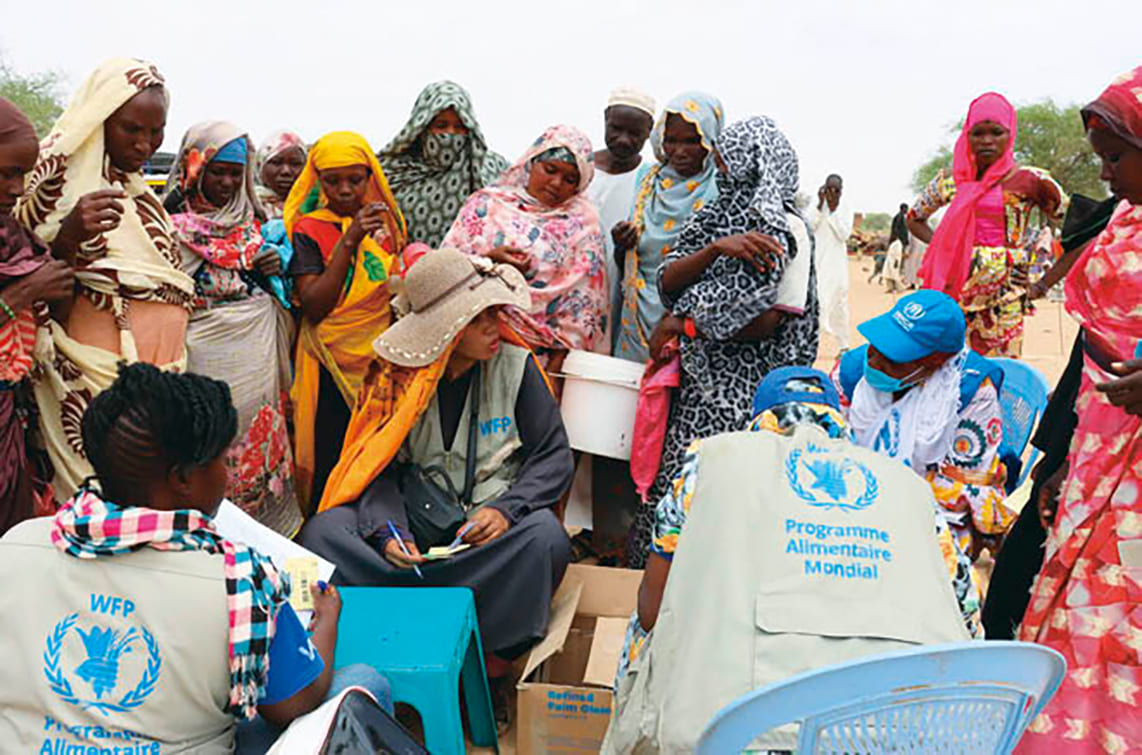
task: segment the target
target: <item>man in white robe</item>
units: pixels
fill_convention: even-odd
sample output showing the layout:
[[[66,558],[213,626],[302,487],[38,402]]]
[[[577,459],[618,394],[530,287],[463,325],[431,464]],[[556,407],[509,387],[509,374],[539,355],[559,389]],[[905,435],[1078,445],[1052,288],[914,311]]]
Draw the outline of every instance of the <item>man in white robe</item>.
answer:
[[[652,97],[630,87],[619,87],[611,93],[605,112],[605,148],[594,153],[595,176],[588,189],[588,195],[598,210],[606,247],[606,262],[611,305],[605,351],[610,354],[612,334],[616,331],[614,320],[620,313],[621,272],[616,262],[611,232],[615,225],[629,219],[637,188],[637,178],[642,161],[641,152],[652,130],[655,114],[655,102]]]
[[[831,174],[818,192],[818,203],[811,217],[811,225],[815,235],[821,326],[835,338],[841,351],[849,349],[849,276],[847,252],[847,241],[853,230],[853,213],[842,203],[843,181],[839,175]]]

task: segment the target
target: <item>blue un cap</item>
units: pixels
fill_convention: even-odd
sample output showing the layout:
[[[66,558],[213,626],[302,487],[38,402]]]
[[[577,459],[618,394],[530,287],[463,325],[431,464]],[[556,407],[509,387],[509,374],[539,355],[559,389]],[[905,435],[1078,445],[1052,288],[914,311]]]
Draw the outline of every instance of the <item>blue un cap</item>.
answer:
[[[753,416],[757,416],[773,407],[789,403],[804,403],[824,405],[839,410],[840,400],[836,389],[827,375],[821,371],[808,367],[791,366],[777,369],[767,374],[756,391],[753,402]]]
[[[964,315],[958,303],[951,296],[935,290],[922,289],[898,300],[891,310],[858,326],[858,330],[874,348],[891,361],[898,364],[914,361],[938,352],[956,354],[964,348],[966,325]]]

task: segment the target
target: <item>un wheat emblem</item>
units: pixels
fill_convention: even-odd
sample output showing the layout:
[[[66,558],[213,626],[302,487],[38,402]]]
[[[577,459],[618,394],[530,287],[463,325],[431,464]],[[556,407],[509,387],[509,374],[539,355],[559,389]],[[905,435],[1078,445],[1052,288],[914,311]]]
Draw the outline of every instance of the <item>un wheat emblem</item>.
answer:
[[[879,484],[877,478],[867,466],[845,456],[830,452],[826,449],[811,444],[805,449],[795,449],[788,454],[785,464],[786,477],[790,487],[796,495],[811,506],[825,509],[838,508],[847,511],[858,511],[869,507],[879,496]],[[857,496],[853,496],[850,488],[853,471],[859,473],[863,480],[863,491]],[[813,478],[807,488],[802,480],[802,470]]]
[[[52,692],[66,702],[84,709],[94,709],[104,714],[125,712],[138,707],[153,693],[160,675],[162,662],[157,642],[148,630],[133,627],[125,631],[96,626],[87,631],[76,628],[79,613],[71,613],[59,622],[47,638],[44,656],[44,673]],[[61,656],[65,640],[73,628],[82,641],[86,652],[86,658],[74,672],[92,688],[95,699],[84,699],[77,694],[62,667]],[[120,659],[139,648],[141,643],[147,655],[146,667],[138,684],[117,700],[103,700],[104,695],[111,695],[119,684]]]

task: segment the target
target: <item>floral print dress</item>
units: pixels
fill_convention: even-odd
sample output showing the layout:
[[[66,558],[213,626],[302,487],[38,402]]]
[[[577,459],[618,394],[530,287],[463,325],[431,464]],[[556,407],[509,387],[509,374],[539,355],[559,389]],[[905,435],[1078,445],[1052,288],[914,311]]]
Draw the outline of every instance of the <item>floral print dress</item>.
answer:
[[[234,124],[210,122],[192,127],[185,136],[167,189],[178,189],[184,200],[171,220],[181,255],[181,268],[195,281],[194,307],[186,333],[187,369],[227,383],[239,417],[238,436],[227,454],[228,479],[227,496],[246,513],[284,536],[291,537],[301,528],[302,518],[295,490],[293,460],[286,419],[290,373],[289,347],[292,336],[292,318],[271,292],[270,280],[256,273],[254,260],[269,247],[261,234],[260,207],[255,196],[252,153],[248,139]],[[216,208],[201,193],[201,175],[220,149],[236,139],[246,139],[247,155],[245,182],[225,208]]]
[[[1048,534],[1045,555],[1019,635],[1020,640],[1038,642],[1063,653],[1068,669],[1058,692],[1029,729],[1021,744],[1028,752],[1139,753],[1142,747],[1142,596],[1142,419],[1115,405],[1095,387],[1116,377],[1109,364],[1130,359],[1142,338],[1142,318],[1137,303],[1142,287],[1142,208],[1123,201],[1108,226],[1072,270],[1066,282],[1067,310],[1083,327],[1084,353],[1082,381],[1075,408],[1078,420],[1068,459],[1070,472],[1060,492],[1056,521]],[[1137,92],[1142,95],[1142,69]]]
[[[969,346],[983,356],[1009,356],[1018,358],[1022,353],[1023,319],[1028,307],[1021,290],[1011,288],[1011,272],[1016,269],[1029,269],[1031,263],[1025,244],[1027,237],[1038,233],[1037,228],[1031,227],[1032,211],[1038,207],[1044,220],[1061,221],[1069,199],[1060,186],[1047,172],[1037,168],[1025,167],[1018,169],[1002,183],[1002,204],[994,207],[981,204],[977,211],[976,236],[970,275],[959,300],[967,318]],[[956,184],[949,172],[941,171],[925,188],[909,211],[909,219],[925,221],[955,198]]]

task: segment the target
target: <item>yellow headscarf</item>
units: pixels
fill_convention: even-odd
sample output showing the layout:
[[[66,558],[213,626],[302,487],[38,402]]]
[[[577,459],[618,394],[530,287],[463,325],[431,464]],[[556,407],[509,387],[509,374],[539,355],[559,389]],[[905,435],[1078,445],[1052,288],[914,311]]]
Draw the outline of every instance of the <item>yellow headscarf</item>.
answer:
[[[295,459],[298,485],[304,506],[309,506],[315,469],[315,427],[321,366],[329,372],[347,404],[352,408],[375,354],[371,343],[392,323],[388,278],[392,264],[406,243],[406,225],[372,148],[362,136],[351,132],[333,132],[322,137],[310,150],[304,170],[295,183],[285,204],[283,219],[290,236],[301,217],[338,224],[344,234],[354,217],[338,215],[329,208],[318,178],[318,171],[363,164],[371,170],[364,203],[384,202],[389,208],[385,230],[366,237],[355,251],[348,281],[335,308],[318,324],[303,318],[298,341],[294,384],[291,392],[295,413]],[[381,246],[387,239],[391,252]]]
[[[407,231],[405,221],[376,156],[365,138],[354,132],[340,131],[327,134],[317,141],[309,151],[306,166],[294,184],[284,206],[283,217],[287,230],[291,235],[297,220],[304,216],[332,222],[341,222],[345,231],[353,218],[339,216],[326,208],[326,198],[320,188],[318,171],[361,165],[368,167],[371,173],[364,204],[368,204],[383,201],[391,208],[397,227],[390,229],[390,235],[403,247]],[[318,189],[317,210],[308,212],[303,208],[312,201],[311,196],[314,189]]]

